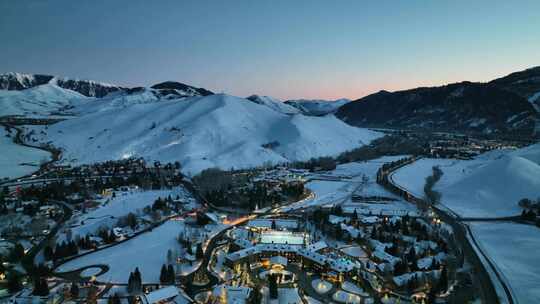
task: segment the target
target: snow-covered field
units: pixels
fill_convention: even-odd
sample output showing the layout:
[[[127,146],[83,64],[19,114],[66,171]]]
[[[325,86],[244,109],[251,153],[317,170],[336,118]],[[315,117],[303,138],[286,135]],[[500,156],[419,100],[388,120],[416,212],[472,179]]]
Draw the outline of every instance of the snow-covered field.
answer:
[[[57,271],[69,271],[92,265],[101,264],[105,264],[110,267],[109,271],[98,277],[100,281],[109,281],[117,283],[127,283],[130,272],[134,271],[137,266],[140,269],[143,282],[154,283],[159,282],[160,271],[162,264],[167,263],[167,251],[180,248],[177,238],[180,232],[184,231],[184,222],[180,221],[168,221],[152,231],[140,235],[132,239],[109,248],[86,255],[61,265]]]
[[[314,193],[311,196],[303,200],[279,209],[285,212],[296,209],[316,206],[336,203],[341,202],[349,196],[353,192],[357,185],[349,182],[318,180],[306,183],[305,187]]]
[[[538,254],[540,251],[540,229],[534,226],[511,223],[476,222],[469,224],[479,244],[490,257],[504,277],[506,281],[510,286],[519,303],[540,303],[540,291],[539,287],[540,277],[540,264],[538,261]]]
[[[423,189],[426,177],[432,174],[432,166],[440,166],[444,174],[441,179],[435,186],[435,190],[442,193],[442,204],[463,217],[497,217],[519,215],[522,209],[518,206],[518,201],[523,198],[529,198],[534,199],[540,196],[540,143],[520,150],[498,150],[487,153],[471,160],[422,159],[397,171],[392,177],[395,182],[419,196],[423,196]]]
[[[16,136],[16,132],[13,128],[11,134],[3,128],[0,128],[0,178],[14,178],[26,175],[38,170],[41,161],[48,161],[51,155],[47,152],[42,150],[18,145],[13,142],[13,137]]]
[[[406,156],[387,156],[364,162],[355,162],[338,165],[336,169],[329,172],[315,173],[309,176],[313,179],[304,186],[313,192],[313,196],[301,201],[283,208],[282,211],[308,207],[339,203],[345,204],[344,208],[351,203],[351,196],[353,192],[358,195],[367,196],[383,196],[398,199],[397,197],[376,183],[376,173],[379,167],[385,163],[400,159]],[[413,205],[398,200],[393,202],[389,202],[385,204],[371,204],[363,206],[357,206],[376,214],[383,212],[391,214],[396,210],[415,211],[416,209]]]
[[[383,187],[376,183],[376,171],[385,163],[395,161],[407,157],[407,155],[403,155],[401,156],[386,156],[371,160],[360,162],[352,162],[338,165],[336,169],[330,174],[337,176],[348,176],[352,177],[352,180],[361,181],[363,177],[367,178],[366,183],[356,191],[356,194],[364,196],[377,196],[396,197],[386,190]]]
[[[63,160],[72,163],[88,163],[134,156],[142,156],[152,160],[160,160],[166,162],[180,160],[186,173],[195,174],[206,168],[219,167],[224,169],[260,166],[266,163],[279,163],[297,160],[307,160],[313,157],[333,155],[361,146],[382,135],[376,132],[349,126],[333,116],[315,117],[300,115],[287,115],[242,98],[221,94],[202,97],[196,97],[179,100],[140,103],[132,102],[128,104],[114,105],[115,99],[96,101],[102,105],[98,107],[93,103],[85,103],[73,110],[82,116],[51,125],[45,135],[39,134],[41,141],[52,141],[54,145],[64,149]]]

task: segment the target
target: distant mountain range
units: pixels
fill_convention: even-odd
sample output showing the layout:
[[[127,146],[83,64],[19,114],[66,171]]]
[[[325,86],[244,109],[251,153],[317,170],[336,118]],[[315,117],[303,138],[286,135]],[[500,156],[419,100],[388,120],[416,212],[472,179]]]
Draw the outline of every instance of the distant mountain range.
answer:
[[[77,92],[88,97],[102,97],[110,93],[126,89],[121,87],[114,85],[87,80],[81,80],[65,78],[59,78],[49,75],[10,73],[0,75],[0,89],[7,90],[22,90],[46,84],[53,84],[59,87]]]
[[[49,75],[39,75],[15,73],[0,74],[0,89],[7,90],[23,90],[46,84],[52,84],[64,89],[68,89],[79,93],[88,97],[95,97],[100,98],[114,92],[125,92],[129,94],[142,91],[144,87],[127,88],[115,85],[88,80],[84,80],[65,78],[59,78]],[[198,88],[177,82],[167,81],[152,86],[153,92],[157,97],[179,97],[202,96],[212,95],[212,92],[203,88]]]
[[[301,114],[311,116],[321,116],[332,114],[351,125],[361,127],[404,129],[439,131],[455,131],[488,134],[501,134],[527,137],[540,137],[540,67],[535,67],[484,83],[470,82],[455,83],[437,87],[423,87],[393,92],[381,91],[356,100],[340,99],[335,101],[315,100],[291,100],[283,101],[267,96],[253,95],[244,99],[267,107],[279,113],[290,115]],[[116,102],[136,103],[176,99],[188,97],[214,95],[211,91],[178,82],[168,81],[148,87],[127,88],[115,85],[92,81],[56,77],[48,75],[34,75],[14,73],[0,75],[0,89],[23,91],[24,94],[0,95],[0,101],[6,104],[5,108],[14,109],[19,103],[31,110],[36,108],[35,104],[27,105],[39,99],[38,108],[42,111],[51,101],[43,91],[55,91],[53,103],[57,108],[70,103],[77,96],[67,93],[63,93],[52,87],[40,88],[45,84],[76,92],[84,96],[93,98],[114,97]],[[9,104],[8,100],[17,100],[15,104]],[[6,111],[10,114],[18,111]],[[26,92],[27,88],[35,91]]]
[[[461,82],[438,87],[425,87],[393,92],[381,91],[346,104],[338,109],[336,116],[353,126],[430,130],[474,132],[489,134],[512,134],[522,136],[539,136],[538,122],[540,118],[540,66],[499,78],[487,83]]]

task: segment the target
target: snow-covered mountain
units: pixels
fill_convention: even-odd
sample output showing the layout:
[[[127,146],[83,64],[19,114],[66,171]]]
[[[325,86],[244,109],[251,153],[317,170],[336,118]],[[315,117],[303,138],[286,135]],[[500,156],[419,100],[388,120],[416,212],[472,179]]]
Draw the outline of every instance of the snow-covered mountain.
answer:
[[[306,115],[317,116],[325,115],[330,113],[334,113],[342,106],[350,102],[351,100],[343,98],[332,101],[326,100],[310,100],[306,99],[292,100],[285,101],[285,103],[297,109]]]
[[[528,138],[536,135],[535,127],[540,116],[527,99],[505,88],[500,87],[492,83],[483,83],[461,82],[438,87],[419,88],[393,92],[381,91],[344,105],[338,109],[336,116],[352,125],[366,127],[402,128],[407,129],[471,132],[489,134],[508,134]]]
[[[372,140],[381,136],[379,133],[350,126],[330,115],[323,117],[312,117],[301,115],[288,115],[242,98],[222,94],[199,97],[185,98],[181,100],[162,100],[158,102],[145,102],[144,98],[133,100],[111,98],[79,105],[74,110],[82,116],[57,123],[38,133],[41,141],[51,141],[54,145],[62,148],[64,152],[62,156],[65,162],[76,163],[86,163],[137,156],[141,156],[151,160],[172,161],[180,160],[186,173],[195,174],[206,168],[217,167],[226,169],[258,166],[268,163],[279,163],[337,154],[368,143]]]
[[[0,75],[0,90],[23,90],[45,84],[52,84],[62,88],[74,91],[88,97],[102,97],[112,92],[124,90],[124,88],[114,85],[88,80],[82,80],[56,77],[49,75],[37,75],[17,73],[9,73]]]
[[[282,101],[272,97],[266,96],[254,95],[252,95],[246,98],[247,99],[260,105],[264,105],[277,112],[285,114],[298,114],[302,112],[296,108],[284,103]]]
[[[47,116],[64,108],[73,106],[76,103],[84,103],[85,101],[94,100],[79,93],[71,90],[64,89],[53,84],[46,84],[35,86],[28,89],[8,91],[9,90],[0,90],[0,116],[16,115],[25,116]]]

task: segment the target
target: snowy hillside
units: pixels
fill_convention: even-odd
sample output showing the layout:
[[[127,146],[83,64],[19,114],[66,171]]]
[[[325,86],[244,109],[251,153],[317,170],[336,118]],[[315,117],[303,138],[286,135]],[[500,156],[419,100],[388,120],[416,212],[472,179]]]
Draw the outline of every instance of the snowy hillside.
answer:
[[[394,181],[419,196],[423,196],[423,188],[426,176],[431,175],[433,166],[439,166],[444,174],[434,188],[442,194],[442,204],[464,217],[490,217],[511,216],[519,214],[521,210],[517,203],[522,198],[528,198],[535,199],[540,196],[540,143],[518,150],[499,150],[490,152],[480,156],[473,160],[422,159],[397,171],[393,176]]]
[[[186,99],[146,103],[138,103],[119,107],[111,105],[116,99],[99,101],[101,110],[89,109],[90,105],[82,105],[74,110],[88,114],[50,126],[40,140],[53,142],[53,144],[64,149],[63,157],[66,162],[85,163],[136,156],[142,156],[151,160],[172,161],[179,160],[184,167],[184,171],[194,174],[206,168],[217,166],[226,169],[259,166],[268,162],[277,163],[295,160],[306,160],[313,157],[332,155],[363,145],[380,136],[379,133],[349,126],[332,116],[320,117],[309,117],[301,115],[290,116],[275,111],[266,106],[257,104],[241,98],[221,94]]]
[[[46,84],[19,91],[0,90],[0,116],[13,115],[30,115],[43,116],[48,115],[65,107],[71,105],[76,101],[80,101],[91,100],[91,98],[86,97],[74,91],[64,89],[52,84]]]
[[[443,202],[449,206],[456,212],[460,214],[467,214],[480,217],[517,215],[521,213],[521,209],[517,204],[520,199],[525,198],[537,198],[540,194],[540,166],[537,164],[525,158],[517,156],[510,156],[494,161],[445,189],[442,189],[443,197]]]
[[[297,114],[301,112],[300,110],[279,100],[272,97],[266,96],[252,95],[246,98],[247,99],[254,102],[258,104],[264,105],[268,107],[277,112],[285,114]]]
[[[297,109],[306,115],[319,116],[328,114],[336,112],[338,108],[352,101],[348,99],[339,99],[334,101],[322,100],[313,100],[301,99],[299,100],[289,100],[284,103],[287,104]]]
[[[39,166],[42,161],[47,161],[50,159],[50,155],[45,151],[18,145],[13,142],[13,138],[17,132],[13,129],[9,132],[1,126],[0,129],[0,179],[7,178],[13,178],[26,175],[38,170]]]

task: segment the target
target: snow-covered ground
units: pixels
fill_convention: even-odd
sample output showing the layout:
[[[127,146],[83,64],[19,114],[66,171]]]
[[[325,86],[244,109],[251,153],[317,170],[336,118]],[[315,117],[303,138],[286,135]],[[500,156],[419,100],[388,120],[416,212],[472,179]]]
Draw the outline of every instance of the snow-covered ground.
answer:
[[[142,191],[138,190],[127,192],[118,192],[116,198],[112,198],[104,199],[97,208],[91,210],[86,213],[74,217],[67,223],[66,227],[71,227],[72,238],[78,236],[83,237],[89,233],[96,233],[101,227],[110,228],[116,225],[120,217],[125,216],[131,213],[142,215],[142,209],[147,206],[151,206],[158,197],[166,198],[170,195],[174,199],[178,194],[183,198],[192,198],[182,186],[172,190],[162,190]],[[65,233],[61,233],[58,239],[59,242],[65,240]]]
[[[197,97],[168,101],[113,105],[114,99],[108,101],[100,100],[101,107],[97,107],[94,102],[81,104],[73,110],[82,116],[51,125],[45,134],[38,133],[39,139],[45,142],[51,141],[56,146],[63,148],[63,160],[72,163],[88,163],[137,156],[166,162],[179,160],[182,164],[184,172],[195,174],[206,168],[219,167],[224,169],[260,166],[266,163],[279,163],[297,160],[307,160],[313,157],[333,155],[361,146],[382,135],[380,133],[347,125],[332,115],[321,117],[282,114],[267,107],[242,98],[221,94],[202,97]]]
[[[505,280],[510,286],[519,303],[540,303],[540,289],[538,288],[540,280],[540,264],[538,261],[538,254],[540,251],[540,229],[534,226],[511,223],[476,222],[469,224],[476,239],[485,252],[496,265],[498,269],[502,274]]]
[[[371,160],[360,162],[352,162],[338,165],[336,169],[331,172],[332,175],[337,176],[350,176],[354,180],[360,181],[364,178],[367,178],[366,183],[356,191],[356,194],[364,196],[380,196],[393,197],[397,198],[378,184],[376,182],[376,171],[385,163],[395,161],[409,156],[406,155],[402,155],[400,156],[386,156]]]
[[[274,304],[299,304],[303,303],[296,288],[279,288],[278,291],[278,300],[270,300],[269,303]]]
[[[314,193],[311,196],[303,200],[279,209],[285,212],[296,209],[330,204],[339,203],[348,197],[357,187],[354,183],[338,181],[317,180],[306,183],[305,187]]]
[[[393,181],[415,194],[422,197],[426,177],[432,174],[432,166],[439,166],[444,173],[441,179],[434,188],[442,194],[442,204],[463,217],[494,217],[511,216],[520,214],[522,209],[518,205],[518,201],[523,198],[535,199],[540,196],[540,143],[526,148],[517,150],[497,150],[486,153],[472,160],[422,159],[413,164],[400,169],[393,175]]]
[[[40,162],[50,160],[50,154],[45,151],[15,144],[12,138],[16,136],[16,130],[11,129],[11,133],[5,129],[0,127],[0,179],[5,178],[14,178],[27,175],[39,169]]]
[[[306,183],[305,187],[312,191],[313,195],[304,200],[280,209],[284,211],[301,208],[339,203],[344,203],[343,207],[351,206],[351,195],[354,194],[364,196],[383,196],[398,199],[398,197],[387,191],[382,187],[376,183],[376,173],[379,167],[385,163],[400,159],[406,156],[387,156],[376,159],[362,162],[354,162],[338,165],[336,169],[328,172],[313,173],[308,177],[314,180]],[[363,208],[367,213],[371,211],[374,214],[384,213],[393,214],[395,210],[406,211],[415,211],[416,209],[413,205],[397,200],[398,201],[389,202],[382,204],[353,204],[358,208]]]
[[[99,281],[109,281],[117,283],[127,283],[130,272],[134,271],[137,266],[140,269],[143,282],[154,283],[158,283],[161,267],[163,264],[167,263],[167,252],[169,249],[174,250],[180,248],[177,238],[179,233],[183,231],[185,226],[183,221],[169,221],[151,231],[140,235],[132,239],[112,247],[89,254],[68,262],[60,266],[56,271],[71,271],[86,266],[101,264],[105,264],[110,267],[109,271],[98,277]]]

